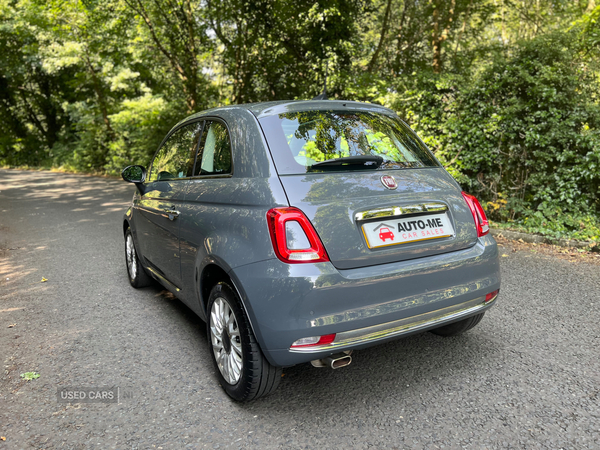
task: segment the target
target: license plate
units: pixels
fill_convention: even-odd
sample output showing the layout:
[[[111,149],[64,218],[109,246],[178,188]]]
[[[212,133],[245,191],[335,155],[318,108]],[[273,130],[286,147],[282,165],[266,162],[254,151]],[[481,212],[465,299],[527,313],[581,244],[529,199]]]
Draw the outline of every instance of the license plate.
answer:
[[[410,217],[386,220],[366,223],[361,226],[369,249],[419,241],[454,236],[454,230],[446,213],[441,213],[414,217]]]

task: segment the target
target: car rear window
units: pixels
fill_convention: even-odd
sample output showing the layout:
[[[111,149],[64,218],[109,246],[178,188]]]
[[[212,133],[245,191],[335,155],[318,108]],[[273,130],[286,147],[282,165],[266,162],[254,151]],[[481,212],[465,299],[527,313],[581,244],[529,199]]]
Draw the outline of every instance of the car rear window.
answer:
[[[399,120],[382,114],[360,111],[314,110],[316,111],[288,112],[266,117],[259,120],[274,158],[277,169],[280,174],[298,174],[321,170],[320,162],[341,158],[370,156],[383,158],[383,163],[373,170],[437,167],[439,163],[409,127]],[[348,165],[340,165],[332,169],[336,171],[354,170],[356,166]],[[332,167],[326,169],[331,172]]]

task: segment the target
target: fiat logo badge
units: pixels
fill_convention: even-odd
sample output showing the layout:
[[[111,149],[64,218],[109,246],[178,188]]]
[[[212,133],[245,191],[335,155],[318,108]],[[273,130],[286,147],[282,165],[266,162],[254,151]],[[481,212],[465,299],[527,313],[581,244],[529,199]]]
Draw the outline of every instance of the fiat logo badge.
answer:
[[[396,181],[394,177],[389,175],[382,175],[380,179],[384,187],[391,190],[395,190],[398,186]]]

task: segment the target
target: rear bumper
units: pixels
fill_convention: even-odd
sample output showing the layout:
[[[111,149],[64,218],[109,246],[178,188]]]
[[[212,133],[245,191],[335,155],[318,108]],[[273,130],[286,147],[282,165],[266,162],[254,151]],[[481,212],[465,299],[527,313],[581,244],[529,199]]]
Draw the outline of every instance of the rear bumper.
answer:
[[[371,345],[386,340],[434,328],[463,319],[476,314],[480,314],[493,305],[497,296],[487,301],[485,296],[449,307],[394,321],[359,329],[337,333],[334,340],[329,344],[292,348],[289,352],[311,354],[329,350],[342,351],[361,345],[367,344]]]
[[[235,268],[230,274],[243,299],[255,333],[263,352],[272,365],[287,366],[318,359],[343,350],[363,348],[403,336],[433,328],[483,312],[495,303],[495,299],[485,303],[485,295],[500,288],[500,276],[497,247],[493,238],[489,235],[479,239],[476,245],[465,250],[402,262],[339,271],[330,263],[288,265],[274,259]],[[320,347],[303,347],[290,350],[292,343],[301,338],[323,335],[337,333],[334,342]]]

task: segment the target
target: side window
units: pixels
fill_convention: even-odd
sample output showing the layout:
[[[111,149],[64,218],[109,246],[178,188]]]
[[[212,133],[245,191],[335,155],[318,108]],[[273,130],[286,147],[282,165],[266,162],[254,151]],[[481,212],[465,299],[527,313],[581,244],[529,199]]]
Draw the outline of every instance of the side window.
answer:
[[[230,140],[226,126],[220,122],[212,121],[207,121],[198,152],[194,175],[212,175],[227,174],[231,173],[231,147]]]
[[[178,179],[190,176],[192,171],[194,150],[196,149],[202,126],[202,122],[197,122],[185,126],[174,132],[162,146],[153,160],[148,179],[149,182]]]

